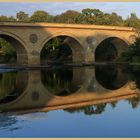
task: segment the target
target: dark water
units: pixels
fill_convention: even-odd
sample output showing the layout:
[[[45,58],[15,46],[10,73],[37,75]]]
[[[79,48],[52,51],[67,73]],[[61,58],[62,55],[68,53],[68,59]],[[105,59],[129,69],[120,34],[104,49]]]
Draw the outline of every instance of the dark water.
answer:
[[[27,71],[5,71],[1,70],[0,75],[0,137],[140,137],[140,95],[140,67],[136,66],[131,67],[125,66],[115,66],[112,65],[108,66],[85,67],[73,68],[56,68]]]

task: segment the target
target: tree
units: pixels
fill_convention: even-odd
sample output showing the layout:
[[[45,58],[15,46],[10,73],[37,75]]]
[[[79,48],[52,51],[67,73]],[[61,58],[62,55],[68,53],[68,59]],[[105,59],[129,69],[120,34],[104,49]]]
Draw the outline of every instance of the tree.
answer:
[[[140,61],[140,38],[136,38],[136,40],[133,44],[128,47],[126,51],[121,54],[121,56],[116,60],[119,61],[120,61],[132,63],[139,63]]]
[[[104,14],[103,23],[104,24],[107,23],[105,24],[118,26],[123,26],[124,24],[122,17],[113,12],[112,14]],[[105,22],[106,23],[104,23],[104,22]]]
[[[130,17],[128,17],[125,21],[125,26],[132,27],[139,29],[140,29],[140,20],[136,15],[136,13],[131,13]]]
[[[67,37],[68,36],[60,36],[53,38],[47,42],[47,45],[46,43],[41,53],[41,58],[43,61],[46,60],[51,62],[55,62],[60,63],[69,61],[70,63],[72,60],[72,51],[70,47],[66,42],[65,44],[65,41]]]
[[[67,11],[61,14],[56,16],[55,18],[55,22],[64,23],[76,23],[75,20],[76,18],[80,13],[76,11],[70,10]]]
[[[16,19],[15,18],[11,16],[11,17],[4,16],[0,16],[0,20],[1,22],[8,21],[15,21]]]
[[[1,50],[0,59],[0,63],[11,61],[13,59],[15,62],[16,58],[16,51],[12,45],[8,42],[5,40],[1,38],[0,39],[0,44]]]
[[[6,16],[0,16],[0,21],[12,21],[13,19],[13,17],[10,17],[10,18]]]
[[[48,13],[44,11],[36,11],[36,13],[35,11],[31,17],[30,16],[30,21],[33,22],[48,22],[52,21],[53,17],[54,16],[52,16]]]
[[[13,22],[17,20],[12,16],[10,16],[9,19],[9,21]]]
[[[21,11],[17,13],[16,16],[17,20],[20,21],[25,22],[29,21],[29,15],[22,11]]]
[[[77,23],[78,23],[82,22],[80,23],[92,24],[107,25],[116,25],[123,26],[123,21],[122,17],[118,15],[115,13],[110,14],[106,13],[104,13],[98,9],[92,9],[86,8],[88,9],[83,9],[81,14],[79,15],[77,19],[76,18]]]
[[[7,16],[0,16],[0,21],[8,21],[9,20]]]
[[[94,9],[86,8],[87,9],[83,9],[81,15],[80,13],[76,19],[77,24],[78,23],[91,24],[99,24],[99,22],[103,21],[102,16],[103,18],[103,12],[98,9]]]
[[[82,10],[82,14],[87,15],[85,16],[91,17],[95,16],[98,17],[103,15],[103,12],[98,9],[93,9],[87,8]]]

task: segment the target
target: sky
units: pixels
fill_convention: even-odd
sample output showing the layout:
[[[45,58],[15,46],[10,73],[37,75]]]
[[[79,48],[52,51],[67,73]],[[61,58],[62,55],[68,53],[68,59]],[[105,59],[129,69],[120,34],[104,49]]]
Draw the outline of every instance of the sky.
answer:
[[[140,2],[10,2],[0,2],[0,15],[13,16],[15,17],[17,12],[22,11],[23,11],[29,14],[30,15],[35,11],[40,10],[44,10],[48,12],[53,15],[55,15],[59,14],[68,10],[73,10],[80,11],[85,8],[92,8],[99,9],[104,12],[109,13],[115,12],[119,15],[123,17],[124,19],[128,17],[132,12],[137,14],[138,17],[140,17]]]

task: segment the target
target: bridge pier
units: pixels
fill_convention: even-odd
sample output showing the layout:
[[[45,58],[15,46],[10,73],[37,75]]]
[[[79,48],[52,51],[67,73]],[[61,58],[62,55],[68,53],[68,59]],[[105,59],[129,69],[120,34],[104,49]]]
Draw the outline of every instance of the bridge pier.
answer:
[[[95,57],[94,59],[95,53],[90,50],[86,50],[85,55],[85,59],[84,63],[89,64],[91,64],[95,62]]]
[[[87,41],[86,39],[85,43],[84,47],[85,45],[85,63],[90,64],[95,62],[95,52],[96,44],[93,44],[92,40],[94,39],[90,39],[90,41]]]
[[[65,39],[65,43],[69,45],[72,51],[72,59],[73,63],[83,63],[85,60],[85,50],[83,46],[75,39],[70,37],[68,37]]]
[[[24,64],[28,64],[28,58],[27,54],[21,54],[17,53],[17,64],[23,65]]]
[[[40,55],[38,55],[40,54],[36,55],[29,53],[28,56],[28,65],[40,65]]]

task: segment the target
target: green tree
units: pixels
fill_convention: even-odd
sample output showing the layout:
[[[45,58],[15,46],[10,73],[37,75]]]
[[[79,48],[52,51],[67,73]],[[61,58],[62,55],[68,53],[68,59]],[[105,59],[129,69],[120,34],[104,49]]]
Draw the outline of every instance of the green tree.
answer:
[[[9,17],[5,16],[0,16],[0,20],[1,22],[4,21],[16,21],[16,20],[13,16]]]
[[[9,21],[9,18],[6,16],[0,16],[0,21]]]
[[[0,22],[9,21],[16,21],[16,19],[15,18],[11,16],[11,17],[4,16],[0,16]]]
[[[16,20],[17,19],[12,16],[10,16],[9,19],[9,21],[13,22],[16,21]]]
[[[97,24],[100,17],[101,19],[103,15],[103,12],[98,9],[94,9],[86,8],[87,9],[83,9],[81,15],[80,13],[76,19],[77,24],[78,23],[91,24]]]
[[[48,60],[46,61],[58,62],[60,63],[69,61],[70,63],[72,60],[72,51],[70,47],[66,42],[65,44],[65,41],[67,37],[65,36],[60,36],[53,38],[47,42],[47,45],[46,43],[41,53],[41,58],[43,61]]]
[[[123,21],[122,17],[118,15],[115,13],[110,14],[106,13],[104,13],[98,9],[94,9],[87,8],[85,9],[82,10],[82,13],[79,14],[76,19],[76,23],[92,24],[107,25],[114,25],[123,26]]]
[[[112,14],[104,14],[102,21],[102,24],[109,25],[122,26],[124,25],[124,21],[123,21],[122,17],[113,12]]]
[[[131,14],[125,21],[125,26],[132,27],[139,29],[140,29],[140,20],[137,16],[136,13],[131,13]]]
[[[116,60],[118,61],[129,62],[132,63],[130,62],[134,63],[137,63],[138,62],[139,64],[140,60],[140,38],[137,38],[135,42],[131,45],[130,45],[126,51],[121,54],[121,56]]]
[[[16,58],[16,52],[13,46],[5,40],[1,38],[0,39],[0,46],[1,50],[0,57],[0,63],[12,61],[12,58],[15,62]]]
[[[25,22],[29,21],[29,15],[22,11],[21,11],[17,13],[16,16],[17,20],[20,21]]]
[[[92,16],[98,17],[103,15],[103,12],[98,9],[93,9],[87,8],[82,10],[82,14],[83,14],[89,17],[94,17]]]
[[[56,16],[54,20],[56,21],[54,22],[63,23],[76,23],[75,20],[76,18],[80,13],[76,11],[70,10],[67,11],[61,14]]]
[[[36,13],[35,11],[31,17],[30,16],[30,21],[33,22],[49,22],[53,21],[53,16],[52,16],[48,13],[44,11],[36,11]]]

